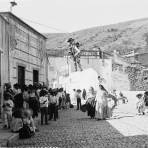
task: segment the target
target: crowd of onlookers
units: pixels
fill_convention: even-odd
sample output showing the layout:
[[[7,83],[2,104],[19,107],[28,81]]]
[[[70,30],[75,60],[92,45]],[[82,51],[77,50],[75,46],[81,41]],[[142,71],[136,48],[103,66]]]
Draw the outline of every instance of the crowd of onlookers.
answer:
[[[53,120],[55,121],[59,118],[58,111],[60,109],[62,109],[69,108],[71,103],[70,102],[70,95],[63,90],[63,88],[49,89],[46,87],[40,84],[30,85],[25,85],[21,87],[19,84],[14,84],[12,89],[11,84],[7,83],[4,87],[4,94],[3,92],[4,99],[3,106],[2,104],[3,110],[4,128],[10,128],[12,132],[18,132],[20,133],[20,137],[22,137],[28,133],[24,133],[28,131],[29,135],[34,135],[35,131],[39,131],[34,122],[40,112],[41,120],[41,125],[45,124],[47,125],[49,120]]]
[[[56,89],[49,88],[49,90],[46,86],[39,84],[32,85],[28,85],[21,86],[17,84],[13,84],[13,89],[10,84],[6,83],[4,87],[4,94],[3,92],[4,99],[2,107],[3,109],[4,128],[9,128],[13,132],[19,132],[20,138],[30,137],[35,134],[38,129],[35,123],[36,118],[40,117],[40,125],[46,124],[47,125],[50,120],[56,121],[59,117],[58,111],[61,109],[74,108],[70,101],[75,100],[78,107],[76,109],[87,113],[87,115],[98,120],[103,120],[111,117],[113,109],[117,106],[120,99],[124,103],[128,103],[128,100],[121,91],[118,96],[115,89],[111,93],[106,90],[104,86],[100,84],[97,90],[92,87],[91,86],[87,92],[84,88],[82,91],[79,89],[74,89],[73,92],[74,92],[73,96],[68,93],[62,88],[54,88]],[[138,114],[145,114],[146,106],[148,109],[148,91],[143,94],[137,94],[138,101],[137,106]],[[113,104],[111,106],[109,105],[112,100]],[[82,100],[86,102],[82,104]]]
[[[96,90],[92,87],[91,86],[87,92],[84,88],[82,92],[80,89],[75,90],[74,88],[73,92],[74,90],[74,97],[77,103],[77,110],[80,110],[88,113],[86,114],[92,118],[96,118],[98,120],[104,120],[111,117],[114,109],[119,103],[120,101],[125,104],[126,103],[128,102],[127,96],[126,98],[121,91],[118,95],[118,97],[116,90],[111,91],[113,92],[108,92],[103,85],[100,84],[98,88]],[[82,105],[82,101],[83,99],[83,103]]]
[[[87,92],[85,97],[82,96],[85,96],[83,95],[84,91],[83,91],[81,95],[81,90],[78,89],[75,94],[75,95],[77,102],[77,110],[81,109],[81,111],[86,112],[88,113],[86,114],[92,118],[92,119],[95,118],[98,120],[103,120],[110,117],[111,115],[111,110],[108,105],[108,102],[109,94],[106,89],[105,89],[103,85],[99,85],[98,90],[94,90],[94,88],[92,87],[89,88],[88,92]],[[86,101],[82,106],[81,103],[82,97],[83,99],[85,98],[86,99]]]
[[[90,87],[88,91],[86,93],[86,90],[81,91],[80,89],[76,90],[74,89],[73,91],[75,92],[75,96],[74,96],[77,103],[77,110],[80,110],[84,112],[87,112],[88,116],[92,117],[90,118],[95,118],[98,120],[107,119],[111,117],[114,109],[115,109],[115,107],[121,103],[124,104],[128,103],[128,100],[126,96],[124,96],[122,92],[118,92],[118,95],[116,90],[111,91],[113,92],[108,92],[103,85],[99,85],[99,88],[96,90],[95,91],[93,87]],[[136,104],[136,108],[138,113],[138,115],[144,115],[148,113],[148,91],[143,92],[145,93],[140,93],[136,95],[136,96],[138,100]],[[82,100],[85,100],[85,103],[81,104]],[[136,103],[136,98],[135,101]]]

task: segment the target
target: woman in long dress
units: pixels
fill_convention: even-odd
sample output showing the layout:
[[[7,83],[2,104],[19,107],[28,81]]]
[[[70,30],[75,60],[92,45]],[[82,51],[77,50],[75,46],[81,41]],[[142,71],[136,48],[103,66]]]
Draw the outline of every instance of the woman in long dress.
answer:
[[[108,103],[107,96],[108,98],[108,93],[104,87],[102,86],[104,85],[99,85],[99,90],[97,91],[96,100],[95,98],[96,102],[96,109],[95,107],[96,111],[96,119],[100,120],[104,120],[109,117]]]
[[[86,101],[87,109],[87,115],[91,117],[92,118],[96,117],[95,116],[95,92],[93,87],[90,87],[87,97],[87,103]]]

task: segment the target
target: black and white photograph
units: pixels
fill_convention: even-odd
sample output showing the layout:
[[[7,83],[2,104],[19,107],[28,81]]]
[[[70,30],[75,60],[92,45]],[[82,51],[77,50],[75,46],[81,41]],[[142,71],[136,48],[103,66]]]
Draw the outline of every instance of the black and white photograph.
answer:
[[[0,147],[23,148],[31,147],[52,148],[148,148],[148,0],[0,0]]]

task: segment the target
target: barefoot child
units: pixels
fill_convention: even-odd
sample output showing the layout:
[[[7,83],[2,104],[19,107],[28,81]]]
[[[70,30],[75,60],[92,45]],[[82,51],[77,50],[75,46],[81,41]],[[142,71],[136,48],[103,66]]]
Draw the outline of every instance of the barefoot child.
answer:
[[[8,94],[6,94],[4,99],[3,108],[4,122],[4,128],[10,128],[11,123],[12,119],[12,109],[14,106],[12,99],[11,101],[11,96]]]
[[[23,121],[23,126],[19,131],[19,137],[22,139],[27,138],[31,138],[35,133],[35,128],[34,119],[33,121],[31,110],[27,109],[26,109],[23,114],[22,123]]]
[[[136,96],[138,99],[138,101],[136,105],[137,110],[139,115],[144,115],[144,105],[143,94],[137,94]]]

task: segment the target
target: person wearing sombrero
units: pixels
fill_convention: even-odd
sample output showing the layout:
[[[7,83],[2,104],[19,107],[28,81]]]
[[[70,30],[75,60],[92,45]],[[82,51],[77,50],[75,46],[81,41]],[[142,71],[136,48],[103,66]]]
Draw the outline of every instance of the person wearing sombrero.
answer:
[[[136,104],[136,108],[138,112],[138,115],[143,115],[144,113],[144,106],[145,108],[144,99],[144,95],[140,93],[141,94],[137,94],[136,96],[138,100],[138,102]]]
[[[74,61],[75,71],[77,71],[78,66],[80,70],[81,71],[82,71],[82,67],[80,61],[80,48],[79,50],[80,45],[79,42],[74,42],[76,41],[72,38],[69,38],[67,42],[69,43],[69,54],[70,54],[73,61]]]
[[[78,42],[76,42],[74,47],[75,51],[74,57],[76,58],[76,59],[77,68],[78,66],[81,72],[83,70],[80,62],[80,51],[79,46],[80,48],[80,43]]]

